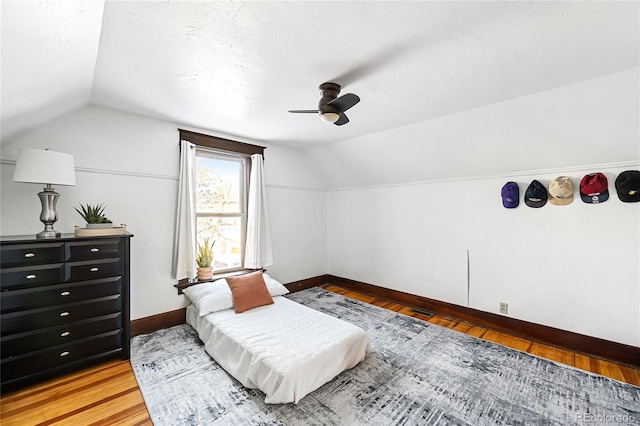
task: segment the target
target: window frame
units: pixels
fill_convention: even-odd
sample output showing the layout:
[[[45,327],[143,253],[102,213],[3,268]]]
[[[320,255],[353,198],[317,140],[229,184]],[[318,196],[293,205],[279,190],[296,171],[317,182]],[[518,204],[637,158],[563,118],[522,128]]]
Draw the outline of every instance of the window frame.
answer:
[[[261,154],[264,158],[264,153],[265,147],[218,137],[203,134],[191,131],[180,129],[178,129],[180,134],[180,140],[185,140],[192,143],[197,146],[203,147],[207,147],[224,152],[240,154],[246,154],[250,156],[254,154]]]
[[[223,275],[247,269],[244,267],[245,253],[244,247],[246,243],[247,227],[247,208],[249,188],[249,179],[251,167],[250,155],[257,154],[264,156],[265,147],[203,134],[178,128],[180,135],[180,140],[184,140],[192,143],[196,146],[196,158],[199,153],[209,154],[213,157],[233,159],[242,159],[244,171],[241,184],[242,188],[241,201],[242,205],[241,210],[241,265],[236,268],[231,268],[222,270],[214,271],[214,277],[219,274]],[[196,211],[196,222],[198,217],[223,217],[225,213],[220,213],[212,215],[199,215]],[[229,214],[234,217],[239,216],[235,213]]]

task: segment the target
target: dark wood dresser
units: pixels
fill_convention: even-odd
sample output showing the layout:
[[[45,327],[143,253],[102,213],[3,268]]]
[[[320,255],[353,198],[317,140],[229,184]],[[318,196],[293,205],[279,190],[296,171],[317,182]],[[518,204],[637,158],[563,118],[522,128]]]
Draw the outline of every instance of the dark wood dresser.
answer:
[[[130,359],[130,239],[133,235],[128,234],[103,237],[77,238],[72,234],[53,239],[41,239],[26,236],[2,237],[0,242],[1,372],[0,376],[2,391],[13,389],[115,357]]]

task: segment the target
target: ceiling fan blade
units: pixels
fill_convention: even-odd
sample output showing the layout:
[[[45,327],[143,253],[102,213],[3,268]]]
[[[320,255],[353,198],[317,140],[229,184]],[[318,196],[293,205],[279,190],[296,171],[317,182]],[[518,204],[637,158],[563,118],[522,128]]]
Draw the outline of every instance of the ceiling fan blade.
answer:
[[[349,121],[348,117],[343,113],[341,113],[340,112],[338,120],[333,124],[340,126],[341,125],[347,124]]]
[[[360,99],[357,95],[350,93],[338,97],[327,104],[336,107],[339,111],[344,112],[346,111],[358,103]]]
[[[287,112],[292,113],[317,113],[320,111],[316,110],[290,110]]]

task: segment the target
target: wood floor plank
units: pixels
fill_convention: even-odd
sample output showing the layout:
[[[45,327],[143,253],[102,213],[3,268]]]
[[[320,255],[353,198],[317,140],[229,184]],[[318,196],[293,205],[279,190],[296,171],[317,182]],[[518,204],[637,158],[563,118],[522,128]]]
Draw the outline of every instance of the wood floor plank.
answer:
[[[130,388],[129,390],[105,399],[97,401],[89,405],[75,409],[47,423],[47,425],[56,426],[63,426],[71,424],[83,425],[96,424],[113,424],[112,418],[118,418],[120,421],[129,419],[123,419],[124,414],[132,408],[145,403],[140,399],[128,395],[135,390]]]
[[[624,381],[625,379],[619,367],[612,363],[602,360],[597,360],[600,367],[601,374],[608,377],[615,379],[615,380]]]
[[[531,347],[529,353],[544,358],[557,362],[561,362],[562,358],[561,349],[557,348],[547,345],[539,343],[534,343]]]
[[[525,352],[530,348],[531,344],[529,341],[513,336],[504,333],[491,330],[486,330],[488,331],[481,337],[485,340],[500,344],[515,349]]]
[[[635,384],[640,387],[640,370],[635,369],[625,366],[619,366],[619,367],[624,378],[623,382]]]
[[[574,365],[575,367],[583,370],[590,371],[590,359],[588,356],[581,354],[576,354],[578,353],[574,354]]]
[[[143,402],[130,408],[129,410],[123,411],[105,419],[86,425],[89,426],[97,426],[101,425],[118,426],[154,426],[149,418],[145,404]]]
[[[473,326],[465,333],[467,334],[481,339],[488,330],[486,328],[478,326]]]
[[[470,324],[469,323],[460,321],[460,322],[457,323],[452,329],[459,332],[464,333],[466,334],[473,326]]]

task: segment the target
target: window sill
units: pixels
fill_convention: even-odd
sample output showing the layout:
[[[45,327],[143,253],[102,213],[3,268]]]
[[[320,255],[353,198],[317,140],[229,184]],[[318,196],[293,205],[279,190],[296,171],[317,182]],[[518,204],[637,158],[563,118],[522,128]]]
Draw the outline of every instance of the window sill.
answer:
[[[196,279],[190,280],[186,278],[181,280],[176,284],[174,284],[178,291],[178,295],[183,294],[183,290],[188,287],[195,285],[216,281],[228,277],[241,275],[261,270],[266,271],[263,269],[239,269],[241,270],[227,271],[229,272],[214,273],[210,280],[200,280]]]

